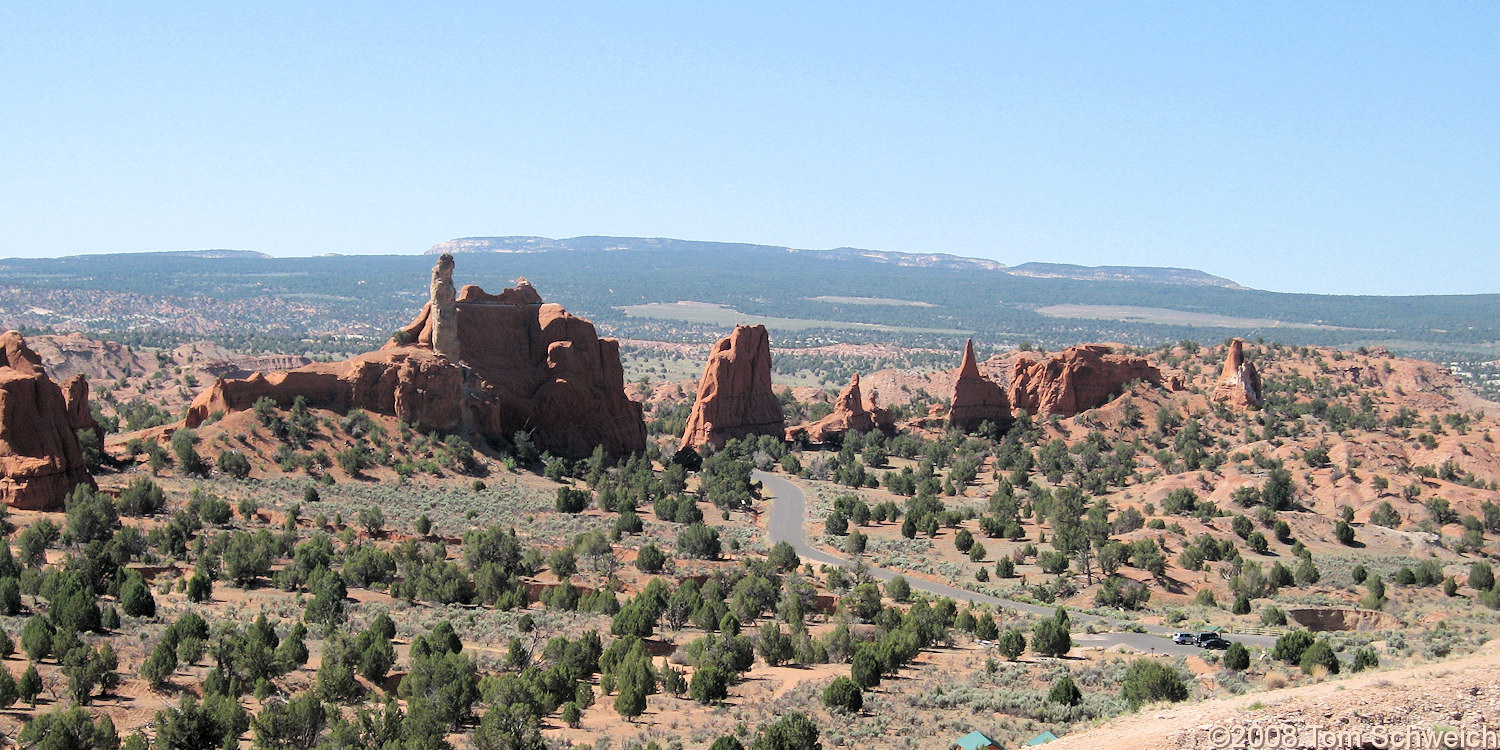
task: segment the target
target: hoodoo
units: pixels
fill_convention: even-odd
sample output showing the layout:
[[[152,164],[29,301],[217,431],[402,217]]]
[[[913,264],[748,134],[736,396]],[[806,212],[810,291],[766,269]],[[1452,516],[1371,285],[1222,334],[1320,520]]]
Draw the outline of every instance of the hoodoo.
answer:
[[[683,438],[683,446],[698,449],[705,445],[721,448],[727,440],[753,435],[784,436],[784,419],[780,403],[772,389],[769,335],[764,325],[737,325],[730,335],[718,341],[707,359]]]
[[[1242,409],[1255,408],[1262,404],[1261,380],[1254,365],[1244,357],[1243,340],[1237,338],[1230,343],[1223,370],[1213,392],[1214,398]]]
[[[1102,405],[1121,392],[1129,382],[1139,380],[1161,385],[1163,381],[1162,373],[1144,358],[1110,354],[1110,347],[1100,345],[1086,345],[1068,348],[1056,356],[1044,360],[1020,359],[1014,362],[1010,386],[1011,408],[1022,409],[1033,416],[1054,414],[1069,417]]]
[[[241,410],[268,396],[285,408],[301,395],[313,406],[340,411],[356,408],[397,417],[420,427],[503,441],[519,431],[529,432],[537,446],[558,455],[584,456],[598,446],[618,455],[644,450],[646,434],[641,407],[624,394],[624,375],[616,340],[598,337],[593,324],[566,312],[560,305],[546,303],[525,279],[495,296],[471,284],[455,295],[452,280],[453,258],[441,255],[432,275],[431,296],[416,319],[379,350],[338,363],[318,363],[290,371],[217,382],[194,401],[187,425],[201,424],[214,409]]]
[[[826,443],[832,440],[837,440],[849,432],[869,432],[875,430],[892,433],[895,427],[891,412],[876,405],[874,393],[866,400],[861,391],[859,374],[855,373],[849,385],[836,398],[833,412],[819,420],[787,429],[787,440],[796,439],[799,433],[805,434],[808,441],[814,443]]]
[[[1013,420],[1009,399],[1001,386],[983,375],[979,369],[975,358],[972,339],[966,345],[962,361],[954,380],[949,419],[951,425],[965,431],[973,431],[987,421],[1000,429],[1008,427]]]
[[[74,430],[79,427],[97,427],[89,415],[86,380],[82,382],[81,401],[76,382],[70,382],[69,395],[47,376],[40,358],[26,344],[20,333],[9,330],[0,336],[0,501],[11,507],[33,510],[57,510],[63,507],[66,496],[79,484],[95,485],[85,466],[81,448]]]

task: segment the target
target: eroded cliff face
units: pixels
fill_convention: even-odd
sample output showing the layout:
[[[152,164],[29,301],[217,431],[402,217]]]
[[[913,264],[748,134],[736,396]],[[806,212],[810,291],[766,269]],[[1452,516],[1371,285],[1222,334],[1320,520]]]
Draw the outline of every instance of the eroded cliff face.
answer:
[[[95,485],[84,464],[81,448],[74,431],[78,427],[97,427],[89,415],[86,380],[70,380],[68,394],[48,377],[39,357],[26,344],[20,333],[9,331],[0,335],[0,501],[11,507],[36,510],[57,510],[62,508],[67,494],[80,484]]]
[[[314,364],[284,372],[219,381],[197,398],[189,413],[188,426],[199,424],[214,410],[245,410],[263,396],[287,407],[300,395],[312,406],[340,411],[358,408],[395,417],[429,429],[494,440],[509,439],[516,431],[529,432],[538,448],[560,455],[581,457],[601,445],[609,453],[626,454],[645,450],[646,432],[640,405],[627,399],[617,341],[599,338],[592,323],[544,301],[525,279],[496,296],[470,284],[455,295],[452,282],[453,258],[443,255],[432,273],[431,297],[417,317],[381,349],[342,362]]]
[[[1102,405],[1123,391],[1126,384],[1136,379],[1162,386],[1163,378],[1161,371],[1144,358],[1110,354],[1109,347],[1101,345],[1086,345],[1068,348],[1054,357],[1043,359],[1019,359],[1013,363],[1009,395],[1011,408],[1024,411],[1033,416],[1059,415],[1069,417]]]
[[[768,331],[763,325],[746,326],[740,325],[728,336],[716,343],[707,360],[683,437],[683,446],[698,449],[705,445],[721,448],[727,440],[754,435],[784,436],[784,415],[771,383],[771,357]]]
[[[1230,405],[1242,409],[1256,408],[1262,405],[1262,389],[1261,380],[1254,364],[1245,358],[1243,349],[1244,341],[1237,338],[1231,342],[1221,375],[1215,386],[1213,397]],[[1378,381],[1378,371],[1369,367],[1370,373],[1353,370],[1345,375],[1358,383],[1362,377]]]

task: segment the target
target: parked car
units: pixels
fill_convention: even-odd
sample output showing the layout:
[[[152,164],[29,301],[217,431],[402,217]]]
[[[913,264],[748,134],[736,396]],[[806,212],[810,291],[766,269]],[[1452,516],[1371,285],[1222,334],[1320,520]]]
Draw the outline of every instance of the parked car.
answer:
[[[1196,645],[1198,640],[1195,634],[1188,632],[1177,632],[1172,634],[1171,639],[1176,644]]]
[[[1221,637],[1216,634],[1207,634],[1204,636],[1200,636],[1198,643],[1200,647],[1207,649],[1223,650],[1229,648],[1230,642]]]

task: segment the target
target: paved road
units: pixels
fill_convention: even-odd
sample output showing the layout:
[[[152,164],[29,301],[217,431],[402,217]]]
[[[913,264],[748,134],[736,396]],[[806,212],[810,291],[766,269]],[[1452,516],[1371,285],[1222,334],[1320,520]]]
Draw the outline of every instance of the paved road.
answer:
[[[801,488],[784,478],[756,470],[752,478],[761,483],[766,494],[773,498],[768,524],[771,543],[788,542],[803,560],[852,568],[853,561],[829,553],[808,544],[804,535],[806,497]],[[1173,643],[1168,637],[1170,630],[1155,626],[1145,626],[1146,634],[1122,630],[1096,634],[1074,633],[1076,645],[1108,647],[1121,645],[1141,651],[1186,655],[1200,655],[1201,648]],[[1005,607],[1019,612],[1050,616],[1056,607],[1048,607],[986,595],[911,575],[906,575],[911,587],[917,590],[962,601]],[[1070,612],[1070,619],[1075,623],[1098,622],[1117,627],[1120,622],[1081,612]],[[1268,647],[1275,642],[1270,636],[1230,635],[1231,640]],[[869,566],[869,571],[877,580],[888,581],[899,573],[888,569]]]

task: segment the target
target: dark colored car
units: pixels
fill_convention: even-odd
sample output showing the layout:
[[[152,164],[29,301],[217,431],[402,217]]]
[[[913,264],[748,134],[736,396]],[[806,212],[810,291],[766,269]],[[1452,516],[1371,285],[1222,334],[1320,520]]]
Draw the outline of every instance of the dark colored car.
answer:
[[[1229,648],[1230,642],[1215,634],[1208,634],[1205,636],[1200,636],[1198,643],[1201,648],[1220,650]]]

